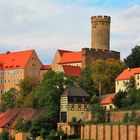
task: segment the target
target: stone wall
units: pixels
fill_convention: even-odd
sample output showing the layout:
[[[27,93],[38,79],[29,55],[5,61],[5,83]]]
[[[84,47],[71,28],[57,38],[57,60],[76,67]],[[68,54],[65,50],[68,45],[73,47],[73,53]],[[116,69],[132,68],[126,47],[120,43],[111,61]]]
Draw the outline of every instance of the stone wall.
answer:
[[[81,127],[81,139],[90,139],[94,140],[92,139],[99,140],[140,140],[140,125],[86,125]]]
[[[82,48],[82,66],[83,68],[88,65],[91,65],[94,61],[98,59],[105,60],[109,58],[120,59],[120,52],[106,50],[98,49],[97,50],[92,48]]]
[[[124,115],[127,113],[130,115],[132,112],[133,111],[113,111],[115,112],[110,112],[108,116],[111,123],[112,122],[123,122]],[[139,117],[140,115],[140,110],[136,110],[135,112]]]

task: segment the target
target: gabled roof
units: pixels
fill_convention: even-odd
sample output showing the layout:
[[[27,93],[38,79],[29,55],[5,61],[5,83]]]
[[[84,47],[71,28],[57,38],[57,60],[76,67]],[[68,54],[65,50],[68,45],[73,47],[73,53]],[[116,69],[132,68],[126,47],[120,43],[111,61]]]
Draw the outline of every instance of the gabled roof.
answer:
[[[42,70],[50,70],[51,69],[51,65],[41,65],[43,66],[39,69]]]
[[[27,122],[31,120],[32,118],[33,120],[33,117],[37,116],[40,112],[39,110],[30,108],[23,108],[21,109],[7,109],[7,111],[3,113],[2,117],[0,119],[0,128],[5,127],[10,128],[14,128],[14,127],[16,123],[19,118],[23,118],[25,122],[26,121]]]
[[[79,87],[72,86],[68,88],[63,92],[64,93],[60,96],[67,96],[80,97],[89,97],[89,96],[83,89]]]
[[[115,94],[114,95],[110,95],[103,99],[100,103],[102,105],[112,104]]]
[[[124,70],[115,80],[128,80],[133,77],[134,77],[135,74],[140,73],[140,68],[130,68],[132,69],[128,68]]]
[[[61,60],[60,58],[59,64],[70,63],[82,62],[82,52],[68,52],[63,54]]]
[[[31,55],[34,50],[26,50],[28,51],[13,52],[9,52],[1,54],[0,55],[0,69],[3,70],[17,69],[24,68],[24,67],[28,61]]]
[[[81,70],[82,69],[78,66],[62,65],[63,70],[65,74],[69,76],[73,76],[77,77],[80,76]]]
[[[62,50],[58,49],[58,51],[61,56],[65,53],[69,52],[73,52],[72,51],[66,50]]]

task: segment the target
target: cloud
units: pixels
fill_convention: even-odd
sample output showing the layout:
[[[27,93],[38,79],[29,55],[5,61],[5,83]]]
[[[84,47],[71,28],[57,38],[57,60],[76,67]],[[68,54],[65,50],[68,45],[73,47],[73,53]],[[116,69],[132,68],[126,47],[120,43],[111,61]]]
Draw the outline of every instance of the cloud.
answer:
[[[140,25],[139,12],[140,5],[135,5],[129,8],[115,10],[117,9],[104,9],[93,5],[87,6],[90,3],[79,5],[77,0],[73,3],[61,3],[55,0],[54,1],[50,0],[1,0],[0,3],[0,52],[9,51],[16,51],[28,49],[35,49],[44,63],[50,63],[57,49],[68,49],[77,51],[84,47],[90,47],[91,29],[90,21],[90,17],[94,15],[109,15],[112,17],[111,30],[111,48],[118,51],[121,51],[122,55],[122,58],[128,55],[132,47],[139,43],[140,38],[139,34],[140,30],[139,25]],[[85,0],[80,1],[84,4]]]

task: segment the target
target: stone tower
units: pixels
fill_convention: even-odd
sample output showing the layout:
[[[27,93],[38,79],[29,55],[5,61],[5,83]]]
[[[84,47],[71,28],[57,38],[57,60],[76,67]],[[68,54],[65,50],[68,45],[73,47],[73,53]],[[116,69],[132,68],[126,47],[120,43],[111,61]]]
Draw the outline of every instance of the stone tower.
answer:
[[[95,49],[110,50],[110,26],[111,18],[108,16],[95,16],[91,17],[92,28],[91,31],[91,47]]]

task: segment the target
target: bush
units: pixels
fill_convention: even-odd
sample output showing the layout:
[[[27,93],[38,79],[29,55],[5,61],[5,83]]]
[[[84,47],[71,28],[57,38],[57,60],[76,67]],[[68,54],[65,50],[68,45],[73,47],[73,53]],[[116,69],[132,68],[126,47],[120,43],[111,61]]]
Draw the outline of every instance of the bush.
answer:
[[[124,123],[128,123],[129,121],[129,117],[128,113],[125,113],[124,117],[123,115],[123,121]]]
[[[9,133],[6,131],[4,131],[0,133],[0,140],[9,140]]]

